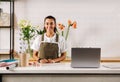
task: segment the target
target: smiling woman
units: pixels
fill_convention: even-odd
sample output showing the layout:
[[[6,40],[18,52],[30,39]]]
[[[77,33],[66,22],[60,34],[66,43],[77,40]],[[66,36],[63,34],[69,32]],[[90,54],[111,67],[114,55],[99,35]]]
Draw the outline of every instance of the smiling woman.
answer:
[[[33,51],[34,49],[33,54],[33,58],[37,60],[39,61],[37,62],[44,63],[54,63],[59,62],[65,59],[66,55],[66,48],[67,48],[65,43],[66,43],[64,38],[56,33],[57,29],[56,28],[56,21],[55,17],[51,16],[47,16],[44,20],[44,27],[45,33],[42,35],[37,37],[34,42],[32,46]]]

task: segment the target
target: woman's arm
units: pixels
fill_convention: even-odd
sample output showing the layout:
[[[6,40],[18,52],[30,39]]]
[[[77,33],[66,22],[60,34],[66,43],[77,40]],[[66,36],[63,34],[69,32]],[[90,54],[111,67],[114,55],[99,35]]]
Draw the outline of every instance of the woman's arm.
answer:
[[[48,59],[49,63],[56,63],[61,61],[65,59],[66,57],[66,52],[60,54],[62,55],[58,58],[51,60],[53,59]]]
[[[37,60],[39,59],[38,55],[38,51],[33,50],[33,57],[36,61]]]
[[[48,60],[47,59],[43,59],[39,60],[38,51],[33,50],[33,58],[39,62],[42,63],[48,63]]]

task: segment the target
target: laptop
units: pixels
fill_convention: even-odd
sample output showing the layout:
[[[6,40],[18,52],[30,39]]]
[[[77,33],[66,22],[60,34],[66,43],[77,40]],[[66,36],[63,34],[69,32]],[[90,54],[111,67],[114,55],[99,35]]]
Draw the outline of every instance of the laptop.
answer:
[[[71,56],[72,54],[71,58],[72,56],[71,61],[71,67],[76,68],[98,68],[100,65],[100,60],[101,48],[72,48],[71,51],[72,49]]]

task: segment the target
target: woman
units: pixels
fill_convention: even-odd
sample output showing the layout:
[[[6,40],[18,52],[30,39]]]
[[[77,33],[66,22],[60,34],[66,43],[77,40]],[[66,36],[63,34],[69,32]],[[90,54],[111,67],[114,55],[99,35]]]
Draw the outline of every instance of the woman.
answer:
[[[59,62],[65,59],[66,55],[66,43],[64,38],[56,33],[57,29],[56,28],[56,19],[52,16],[47,16],[44,20],[44,27],[45,33],[42,35],[37,37],[34,42],[32,46],[33,52],[33,58],[37,60],[39,61],[37,62],[44,63],[54,63]]]

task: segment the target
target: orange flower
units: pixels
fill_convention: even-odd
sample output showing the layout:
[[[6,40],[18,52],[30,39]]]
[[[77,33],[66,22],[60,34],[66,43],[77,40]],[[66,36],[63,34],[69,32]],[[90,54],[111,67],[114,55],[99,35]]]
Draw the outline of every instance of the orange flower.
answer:
[[[61,31],[62,36],[66,37],[65,38],[65,40],[67,40],[71,26],[72,27],[75,29],[77,28],[77,22],[76,21],[72,22],[71,20],[68,20],[68,27],[65,32],[66,32],[64,36],[64,30],[65,26],[61,23],[58,24],[58,27]],[[60,34],[59,31],[58,33]]]
[[[72,21],[70,20],[68,20],[68,26],[71,26],[72,25]]]
[[[58,26],[59,29],[63,31],[65,27],[63,24],[59,23]]]
[[[77,22],[75,20],[72,25],[72,26],[75,30],[77,27]]]

